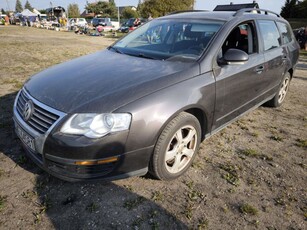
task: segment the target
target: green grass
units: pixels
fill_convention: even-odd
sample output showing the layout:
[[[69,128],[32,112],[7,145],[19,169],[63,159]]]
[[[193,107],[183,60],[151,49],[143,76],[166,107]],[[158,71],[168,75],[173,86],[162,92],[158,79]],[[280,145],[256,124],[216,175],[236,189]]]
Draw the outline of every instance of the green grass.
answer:
[[[163,199],[163,193],[159,191],[156,191],[152,193],[152,200],[156,202],[158,201],[162,201]]]
[[[260,159],[268,161],[273,161],[273,158],[265,154],[261,154],[257,152],[257,150],[250,148],[245,149],[239,150],[238,154],[239,154],[241,158],[245,159],[245,157],[257,158]],[[283,139],[278,138],[280,137],[276,137],[273,139],[274,138],[270,138],[276,141],[282,141]]]
[[[0,177],[1,177],[5,174],[4,170],[0,169]]]
[[[200,219],[197,225],[197,229],[199,230],[208,229],[209,221],[207,219],[203,218],[201,219]]]
[[[228,163],[226,164],[221,164],[219,167],[227,173],[222,173],[222,178],[226,180],[226,181],[232,185],[237,186],[239,185],[239,177],[237,171],[238,168],[235,166]]]
[[[125,208],[129,210],[131,210],[137,207],[145,201],[145,198],[141,197],[137,197],[139,198],[129,200],[124,203],[124,208]]]
[[[247,203],[244,204],[240,206],[240,211],[244,214],[252,215],[256,215],[258,214],[258,210],[254,207],[251,205]]]
[[[99,206],[95,203],[93,202],[87,206],[86,209],[88,211],[91,213],[92,213],[96,212],[99,208]]]
[[[1,196],[0,194],[0,211],[2,211],[4,209],[6,201],[6,196]]]
[[[241,154],[249,157],[255,157],[259,155],[257,151],[255,149],[247,148],[248,149],[244,149],[238,152]]]
[[[300,51],[300,56],[304,58],[307,58],[307,51],[303,50]]]
[[[274,135],[270,136],[270,139],[278,142],[282,142],[283,140],[283,138],[277,135]]]
[[[298,147],[307,148],[307,140],[299,139],[296,140],[297,143],[296,144]]]

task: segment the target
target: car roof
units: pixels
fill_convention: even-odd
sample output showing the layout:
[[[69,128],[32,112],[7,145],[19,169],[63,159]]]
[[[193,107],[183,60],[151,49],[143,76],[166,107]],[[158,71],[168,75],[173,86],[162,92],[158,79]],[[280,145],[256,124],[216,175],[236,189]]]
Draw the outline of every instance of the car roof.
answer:
[[[194,19],[207,20],[228,21],[239,17],[247,20],[254,19],[261,19],[280,20],[285,21],[281,16],[276,13],[267,10],[259,9],[242,9],[238,11],[197,11],[179,12],[175,12],[165,16],[161,18],[164,19]],[[248,12],[248,10],[252,10],[262,12],[264,13],[256,13]]]

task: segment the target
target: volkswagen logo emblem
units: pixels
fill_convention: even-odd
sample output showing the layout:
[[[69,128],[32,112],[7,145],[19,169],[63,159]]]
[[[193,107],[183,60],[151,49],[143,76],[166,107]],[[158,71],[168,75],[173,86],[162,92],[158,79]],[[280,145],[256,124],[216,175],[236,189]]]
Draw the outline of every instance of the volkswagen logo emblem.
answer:
[[[23,117],[25,121],[28,121],[31,117],[33,113],[34,109],[33,102],[30,100],[26,102],[24,106],[23,113]]]

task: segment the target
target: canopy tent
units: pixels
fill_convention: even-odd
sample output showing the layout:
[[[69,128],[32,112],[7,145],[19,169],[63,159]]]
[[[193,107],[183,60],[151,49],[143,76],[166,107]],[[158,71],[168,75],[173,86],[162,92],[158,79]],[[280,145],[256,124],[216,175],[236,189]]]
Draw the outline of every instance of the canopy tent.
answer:
[[[35,17],[38,15],[36,14],[31,12],[30,10],[26,9],[22,11],[21,14],[22,16],[27,17]]]
[[[40,15],[41,14],[38,10],[34,9],[33,8],[33,13],[37,14],[35,15]]]

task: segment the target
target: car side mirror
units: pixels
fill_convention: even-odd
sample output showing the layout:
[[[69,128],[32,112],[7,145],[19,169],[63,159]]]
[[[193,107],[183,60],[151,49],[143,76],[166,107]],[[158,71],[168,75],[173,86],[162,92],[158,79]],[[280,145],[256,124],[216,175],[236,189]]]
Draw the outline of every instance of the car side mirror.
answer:
[[[224,55],[223,60],[224,63],[229,65],[230,64],[243,64],[249,60],[249,57],[247,53],[241,50],[237,49],[228,49]]]

